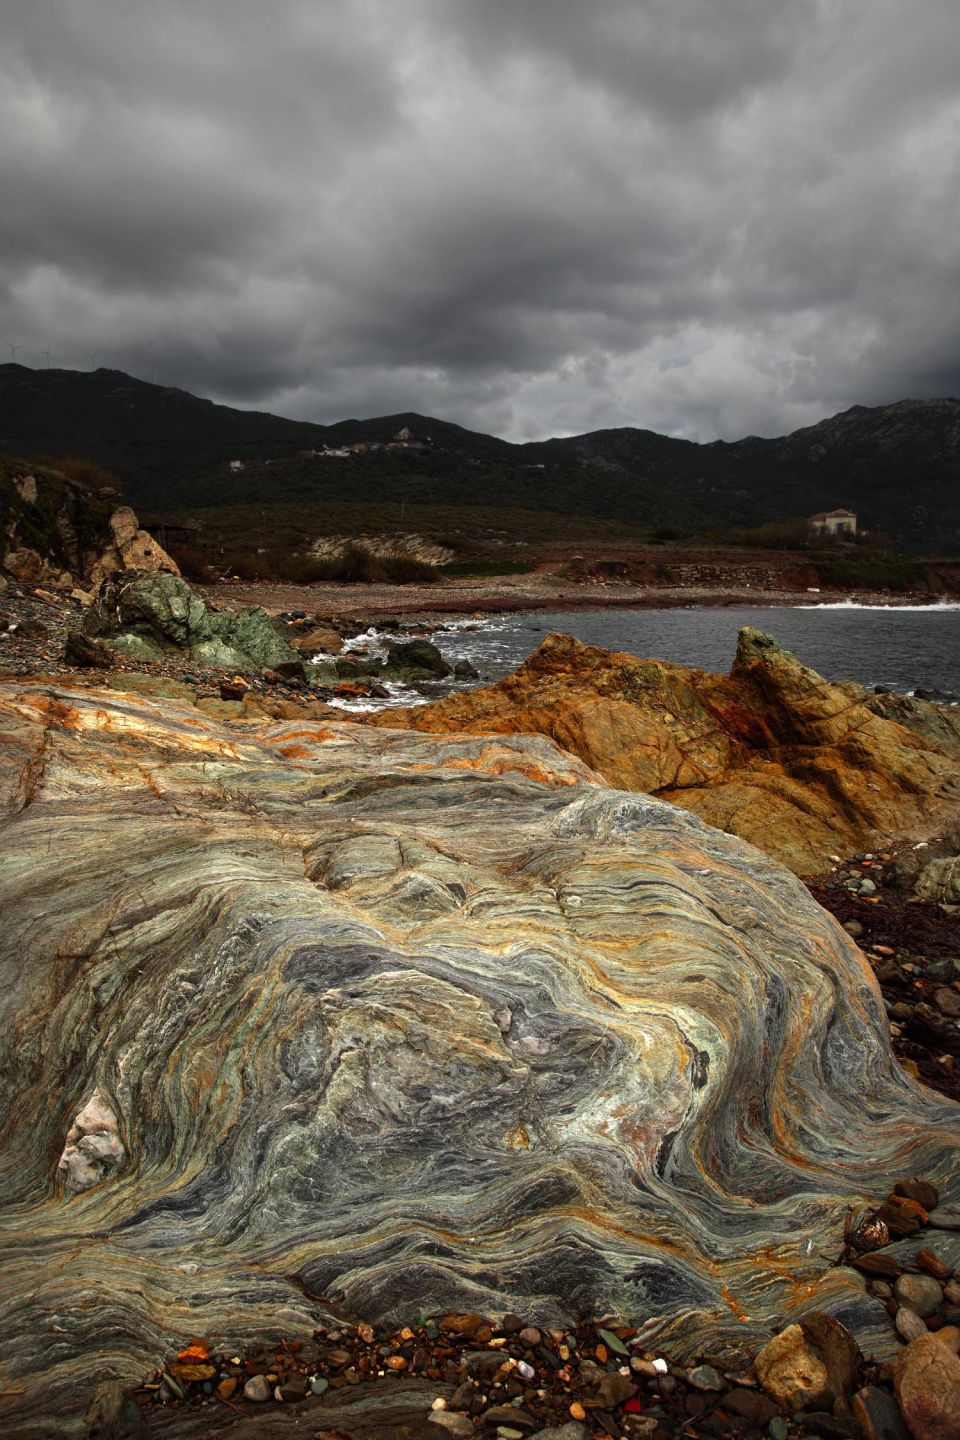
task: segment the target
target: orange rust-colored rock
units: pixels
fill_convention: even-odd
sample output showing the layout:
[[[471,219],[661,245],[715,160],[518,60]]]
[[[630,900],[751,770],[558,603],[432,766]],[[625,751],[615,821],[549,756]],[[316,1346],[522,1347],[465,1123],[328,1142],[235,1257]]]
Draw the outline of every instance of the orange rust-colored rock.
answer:
[[[858,685],[828,682],[760,632],[743,629],[731,675],[725,676],[588,646],[570,637],[552,634],[518,670],[492,686],[456,694],[429,706],[382,712],[363,718],[372,725],[436,732],[538,733],[547,735],[618,787],[650,793],[692,811],[717,827],[748,840],[804,875],[823,869],[831,855],[880,844],[883,838],[924,833],[960,813],[960,724],[950,713],[922,702],[875,696]]]

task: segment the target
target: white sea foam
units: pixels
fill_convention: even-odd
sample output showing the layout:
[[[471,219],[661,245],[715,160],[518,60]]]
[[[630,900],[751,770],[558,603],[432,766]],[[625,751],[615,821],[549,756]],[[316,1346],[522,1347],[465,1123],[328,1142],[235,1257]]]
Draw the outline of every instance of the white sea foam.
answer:
[[[428,698],[398,682],[383,682],[383,688],[388,691],[388,698],[361,697],[351,698],[332,698],[328,703],[331,707],[354,712],[373,712],[388,708],[410,707],[428,704]]]
[[[951,612],[960,610],[960,601],[941,600],[928,604],[900,604],[896,603],[876,604],[868,604],[851,598],[836,602],[810,603],[789,607],[804,610],[855,610],[880,611],[884,613],[909,612]]]

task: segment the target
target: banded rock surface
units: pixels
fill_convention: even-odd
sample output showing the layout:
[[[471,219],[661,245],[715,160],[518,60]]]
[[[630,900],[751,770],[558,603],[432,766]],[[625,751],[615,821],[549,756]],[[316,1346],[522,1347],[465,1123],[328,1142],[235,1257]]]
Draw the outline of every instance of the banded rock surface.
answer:
[[[432,733],[527,733],[547,735],[603,775],[610,784],[657,795],[760,847],[802,875],[824,870],[831,855],[875,848],[886,838],[930,831],[960,814],[960,718],[947,708],[898,696],[875,696],[857,684],[828,682],[760,631],[742,629],[730,677],[589,646],[571,637],[552,633],[516,672],[489,686],[452,695],[430,705],[363,716],[363,723],[386,726],[403,724]]]
[[[915,1084],[893,1061],[879,990],[862,955],[790,873],[752,848],[655,799],[609,790],[583,765],[541,737],[445,737],[332,724],[228,724],[181,705],[117,691],[0,687],[0,800],[5,820],[0,949],[0,1375],[25,1395],[2,1404],[5,1436],[74,1435],[95,1381],[138,1379],[194,1334],[218,1346],[306,1334],[333,1314],[395,1322],[439,1310],[515,1311],[537,1322],[616,1312],[678,1354],[740,1352],[811,1308],[838,1314],[867,1348],[888,1354],[896,1344],[887,1314],[851,1269],[830,1267],[850,1204],[882,1198],[895,1178],[922,1173],[939,1185],[945,1204],[958,1199],[958,1107]]]

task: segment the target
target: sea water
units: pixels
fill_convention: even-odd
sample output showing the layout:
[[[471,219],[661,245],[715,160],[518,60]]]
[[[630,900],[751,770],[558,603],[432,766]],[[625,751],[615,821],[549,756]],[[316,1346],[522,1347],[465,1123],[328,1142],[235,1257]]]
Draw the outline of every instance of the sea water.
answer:
[[[960,693],[960,603],[914,606],[868,607],[851,602],[783,607],[628,609],[539,613],[451,621],[428,636],[452,663],[465,658],[479,671],[483,681],[496,680],[519,666],[551,631],[572,635],[591,645],[723,673],[730,671],[740,628],[747,625],[767,632],[800,660],[829,679],[847,679],[911,694],[917,688]],[[392,704],[424,703],[439,694],[470,686],[446,684],[427,696],[405,691],[391,696]],[[363,639],[376,650],[379,637],[370,631]],[[385,702],[363,702],[364,708],[376,708]]]

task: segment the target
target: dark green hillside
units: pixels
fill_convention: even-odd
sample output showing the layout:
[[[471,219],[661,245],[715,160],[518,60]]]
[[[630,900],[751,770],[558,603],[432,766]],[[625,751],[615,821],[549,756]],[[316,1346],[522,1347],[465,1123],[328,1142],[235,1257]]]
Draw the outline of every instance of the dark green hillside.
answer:
[[[77,453],[109,467],[123,483],[126,495],[137,505],[155,497],[158,504],[167,502],[169,492],[189,493],[189,479],[210,471],[229,459],[291,455],[303,448],[324,444],[324,427],[221,406],[176,389],[152,385],[120,372],[104,369],[88,372],[53,369],[32,370],[21,365],[0,365],[0,451],[24,455]]]
[[[0,366],[0,450],[29,455],[72,453],[103,463],[117,474],[131,503],[153,513],[189,509],[353,504],[506,509],[576,516],[634,526],[705,533],[795,519],[840,506],[856,509],[862,527],[881,531],[903,550],[960,552],[960,400],[903,401],[886,407],[853,409],[780,439],[755,438],[702,445],[627,427],[521,446],[416,413],[316,425],[223,406],[109,370],[88,373],[5,365]],[[345,455],[319,453],[359,446]]]

